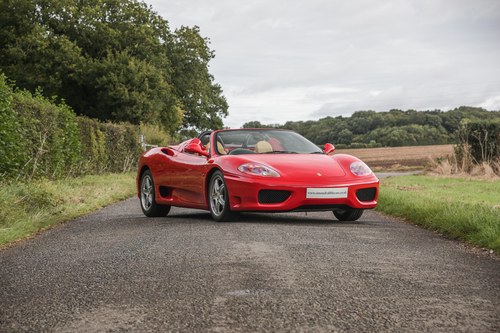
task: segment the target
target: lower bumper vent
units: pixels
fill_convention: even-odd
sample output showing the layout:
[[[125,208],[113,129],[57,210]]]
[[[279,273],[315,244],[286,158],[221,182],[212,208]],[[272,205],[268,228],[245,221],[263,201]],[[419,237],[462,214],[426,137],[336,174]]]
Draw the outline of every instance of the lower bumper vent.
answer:
[[[356,196],[358,199],[359,200],[363,202],[369,201],[373,201],[375,198],[376,192],[376,188],[367,188],[363,189],[360,189],[356,191]]]
[[[282,190],[261,190],[258,195],[258,199],[259,203],[264,204],[272,204],[281,203],[288,199],[290,195],[290,191]]]

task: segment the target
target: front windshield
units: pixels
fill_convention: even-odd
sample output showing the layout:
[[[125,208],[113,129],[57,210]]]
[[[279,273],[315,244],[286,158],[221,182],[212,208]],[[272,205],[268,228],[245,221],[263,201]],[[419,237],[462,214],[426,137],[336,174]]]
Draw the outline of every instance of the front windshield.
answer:
[[[216,139],[221,145],[218,144],[218,154],[228,154],[232,155],[243,154],[302,154],[322,153],[322,151],[314,144],[300,135],[292,131],[282,130],[274,130],[232,130],[217,132]]]

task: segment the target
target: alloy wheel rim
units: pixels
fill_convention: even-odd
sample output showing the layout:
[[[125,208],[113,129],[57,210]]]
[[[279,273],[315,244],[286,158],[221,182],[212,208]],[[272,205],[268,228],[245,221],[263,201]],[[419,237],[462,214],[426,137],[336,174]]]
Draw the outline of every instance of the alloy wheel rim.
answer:
[[[151,207],[153,203],[153,186],[151,177],[148,175],[143,178],[141,189],[141,202],[142,206],[145,210],[149,210]]]
[[[211,208],[213,213],[217,216],[221,215],[224,209],[226,201],[225,194],[225,185],[223,181],[220,177],[216,177],[218,178],[215,178],[212,186],[211,195]]]

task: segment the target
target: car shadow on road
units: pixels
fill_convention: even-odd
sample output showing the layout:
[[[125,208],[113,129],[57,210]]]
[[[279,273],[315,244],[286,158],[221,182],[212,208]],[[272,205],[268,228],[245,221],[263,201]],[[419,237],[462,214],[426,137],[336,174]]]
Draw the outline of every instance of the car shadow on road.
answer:
[[[304,215],[304,213],[297,213],[297,216],[293,213],[284,214],[282,213],[269,213],[265,214],[257,213],[242,213],[239,220],[234,222],[217,222],[212,219],[209,213],[201,212],[194,213],[182,213],[172,214],[167,217],[168,223],[180,223],[184,224],[206,222],[212,224],[252,224],[275,225],[298,225],[303,226],[307,225],[316,226],[330,226],[335,227],[350,226],[354,225],[359,226],[366,226],[375,224],[376,222],[371,220],[345,221],[337,221],[332,213],[331,218],[326,216],[324,217],[319,217],[312,214],[308,216]]]
[[[302,213],[292,213],[285,215],[281,213],[271,214],[247,213],[241,216],[240,223],[263,224],[285,225],[316,226],[342,227],[349,226],[361,226],[373,224],[375,222],[366,220],[350,221],[340,221],[335,218],[331,212],[331,217],[326,215],[324,216],[315,216],[313,213],[307,216]]]

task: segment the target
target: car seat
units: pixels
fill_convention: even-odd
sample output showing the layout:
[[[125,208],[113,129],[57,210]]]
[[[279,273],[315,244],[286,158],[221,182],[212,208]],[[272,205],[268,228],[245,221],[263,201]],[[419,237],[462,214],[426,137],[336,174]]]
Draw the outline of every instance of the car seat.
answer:
[[[262,141],[257,142],[255,146],[255,152],[258,153],[263,153],[272,152],[273,150],[273,149],[270,143],[266,141],[262,140]]]
[[[217,152],[221,155],[226,155],[227,153],[222,143],[218,141],[217,142]],[[210,148],[210,142],[208,142],[205,146],[205,147],[209,152]]]

